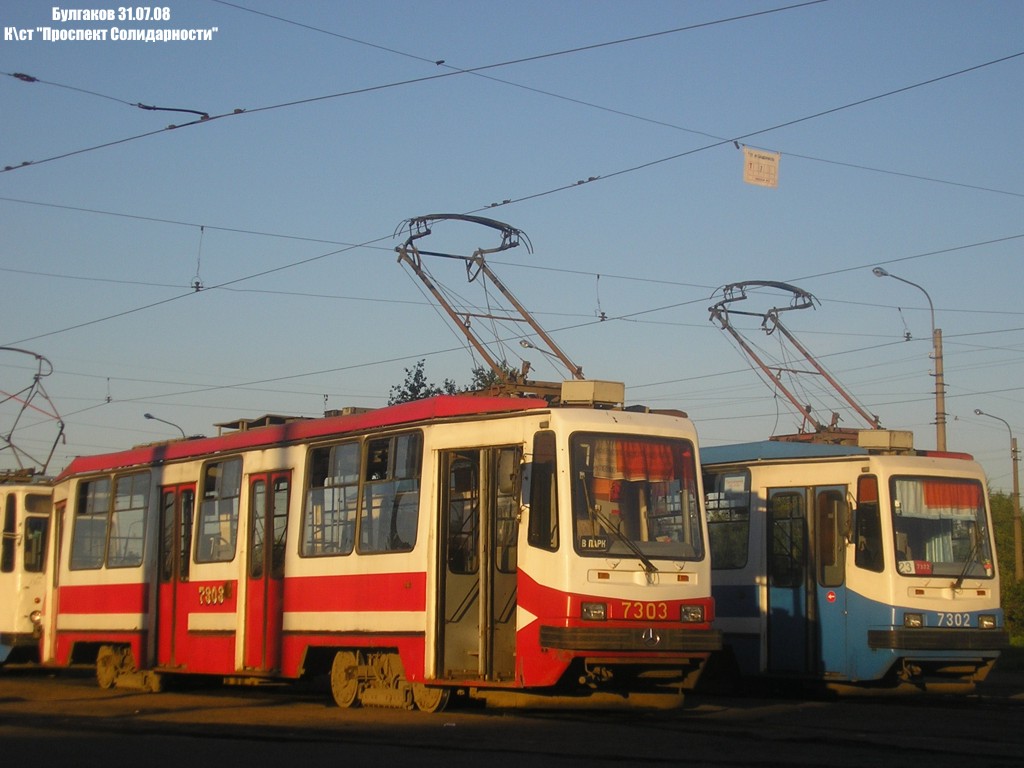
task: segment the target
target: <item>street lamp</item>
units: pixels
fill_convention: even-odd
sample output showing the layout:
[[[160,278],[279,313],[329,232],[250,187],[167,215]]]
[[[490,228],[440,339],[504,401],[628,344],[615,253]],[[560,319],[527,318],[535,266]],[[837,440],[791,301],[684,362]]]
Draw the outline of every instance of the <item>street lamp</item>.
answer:
[[[557,359],[557,355],[547,350],[538,347],[527,339],[524,338],[519,340],[519,345],[525,349],[531,349],[555,358]]]
[[[984,412],[980,409],[975,409],[974,414],[981,416],[986,416],[997,420],[1003,423],[1009,431],[1011,452],[1014,520],[1015,566],[1015,576],[1018,582],[1024,581],[1024,551],[1022,551],[1022,525],[1018,473],[1018,456],[1017,441],[1008,422],[1002,418]]]
[[[919,285],[903,278],[892,274],[879,266],[872,269],[874,276],[881,277],[890,277],[919,289],[925,294],[930,308],[933,345],[933,355],[935,362],[935,390],[936,412],[936,447],[938,451],[946,451],[946,417],[944,401],[944,381],[942,347],[942,330],[936,327],[934,307],[930,296],[926,290]]]
[[[154,420],[171,426],[177,429],[181,432],[182,438],[187,439],[187,437],[184,431],[181,427],[174,423],[157,417],[150,413],[145,413],[144,418],[148,420]]]

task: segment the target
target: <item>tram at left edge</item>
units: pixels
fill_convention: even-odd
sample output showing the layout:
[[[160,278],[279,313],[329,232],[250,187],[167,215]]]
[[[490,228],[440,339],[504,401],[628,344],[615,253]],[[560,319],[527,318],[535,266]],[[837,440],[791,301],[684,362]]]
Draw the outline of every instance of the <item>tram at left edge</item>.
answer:
[[[51,570],[49,556],[52,491],[47,478],[22,471],[11,471],[0,474],[0,515],[3,521],[0,536],[0,663],[38,661],[43,617],[47,604]]]
[[[57,555],[41,618],[40,660],[56,667],[94,663],[99,684],[159,690],[168,676],[197,674],[249,681],[326,677],[335,703],[442,710],[454,696],[499,703],[529,699],[551,703],[677,699],[694,686],[709,655],[722,647],[715,628],[696,432],[687,417],[607,407],[557,407],[539,399],[444,396],[350,415],[291,420],[200,439],[181,440],[74,460],[52,485]]]

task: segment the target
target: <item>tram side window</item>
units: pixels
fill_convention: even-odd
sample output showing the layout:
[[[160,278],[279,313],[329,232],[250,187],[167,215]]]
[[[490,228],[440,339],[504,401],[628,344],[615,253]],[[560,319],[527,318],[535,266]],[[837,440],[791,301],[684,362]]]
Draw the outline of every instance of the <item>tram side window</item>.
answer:
[[[266,476],[252,479],[250,490],[249,578],[261,579],[269,565],[270,578],[279,579],[283,577],[287,535],[287,520],[289,493],[289,477],[280,476],[272,479],[269,485]],[[269,564],[267,558],[269,546]]]
[[[553,432],[538,432],[535,436],[534,440],[529,489],[528,543],[534,547],[551,551],[557,550],[559,545],[559,535],[556,496],[555,438]]]
[[[109,567],[131,567],[140,565],[143,557],[144,525],[149,493],[150,476],[148,472],[118,477],[115,484],[114,504],[110,519],[107,563]]]
[[[507,447],[499,449],[496,459],[495,506],[495,539],[494,543],[496,567],[502,573],[514,573],[517,569],[518,533],[520,451],[516,448]]]
[[[24,500],[24,509],[29,514],[24,523],[24,571],[40,573],[45,570],[52,501],[50,496],[41,494],[28,494]]]
[[[411,551],[415,547],[418,522],[422,445],[420,432],[368,440],[363,490],[360,507],[359,540],[359,553]]]
[[[70,566],[71,570],[100,568],[104,560],[109,510],[110,490],[110,478],[105,477],[79,483],[70,558]]]
[[[15,561],[16,533],[16,512],[17,500],[15,494],[10,494],[6,499],[2,535],[0,542],[0,572],[8,573],[13,572]]]
[[[877,477],[872,476],[863,476],[858,479],[858,494],[855,521],[855,540],[856,544],[855,565],[859,568],[876,572],[883,572],[884,566]]]
[[[161,510],[161,518],[160,573],[162,582],[170,581],[173,575],[175,552],[175,538],[177,531],[174,513],[176,504],[176,494],[172,490],[162,493]]]
[[[817,490],[815,498],[817,545],[816,551],[819,565],[819,581],[822,586],[829,587],[840,586],[844,580],[845,558],[845,541],[844,530],[847,522],[848,508],[844,493],[838,490]]]
[[[312,449],[310,457],[310,481],[304,513],[301,556],[347,555],[353,551],[357,513],[360,458],[361,450],[358,441]]]
[[[199,563],[232,561],[235,554],[239,518],[242,460],[238,458],[208,464],[204,470],[195,560]]]
[[[24,571],[32,573],[42,573],[45,569],[49,523],[49,517],[30,516],[25,519],[24,552]]]
[[[707,474],[704,479],[710,555],[713,569],[739,569],[745,567],[749,558],[750,511],[749,472]]]
[[[769,515],[771,535],[770,547],[769,578],[772,587],[798,587],[802,584],[803,574],[803,566],[806,556],[806,511],[805,498],[802,491],[779,491],[769,495]]]
[[[479,452],[473,451],[454,456],[448,471],[447,506],[447,567],[451,573],[464,575],[477,573],[479,567],[480,533],[480,479]]]

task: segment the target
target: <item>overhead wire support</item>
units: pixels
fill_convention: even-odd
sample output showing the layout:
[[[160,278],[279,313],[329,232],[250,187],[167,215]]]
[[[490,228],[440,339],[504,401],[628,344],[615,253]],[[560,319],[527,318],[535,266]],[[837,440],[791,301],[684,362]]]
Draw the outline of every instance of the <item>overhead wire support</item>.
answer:
[[[404,230],[408,232],[406,239],[396,250],[399,262],[408,266],[424,285],[460,332],[491,370],[500,390],[517,394],[533,393],[547,397],[557,397],[560,384],[527,380],[532,365],[526,360],[519,372],[510,369],[507,360],[498,358],[474,329],[472,319],[479,319],[516,324],[528,328],[527,332],[519,336],[521,346],[535,349],[560,363],[571,379],[584,380],[583,369],[569,358],[522,304],[487,265],[485,256],[524,245],[532,253],[532,244],[521,230],[493,219],[467,214],[432,214],[404,220],[395,231],[396,236]],[[503,315],[491,310],[484,312],[461,311],[455,308],[424,267],[423,256],[460,260],[465,264],[467,282],[492,283],[511,306]],[[416,242],[432,233],[432,224],[445,221],[458,221],[486,226],[501,233],[501,242],[494,248],[478,248],[469,256],[420,249]],[[535,336],[544,346],[534,345],[526,336]],[[491,343],[502,343],[497,338]]]
[[[171,108],[148,105],[138,102],[133,103],[117,97],[82,88],[44,80],[25,73],[15,72],[13,73],[2,73],[26,83],[38,83],[66,89],[93,96],[117,102],[124,105],[148,111],[164,111],[188,113],[200,116],[201,121],[210,119],[209,112],[180,108]]]

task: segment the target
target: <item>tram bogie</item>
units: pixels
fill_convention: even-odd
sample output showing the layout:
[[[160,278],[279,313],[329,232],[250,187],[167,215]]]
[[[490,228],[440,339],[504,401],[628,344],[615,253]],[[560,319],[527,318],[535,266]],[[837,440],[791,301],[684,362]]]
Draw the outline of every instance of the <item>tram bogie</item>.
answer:
[[[991,519],[983,469],[967,455],[868,450],[859,447],[766,442],[703,449],[717,626],[724,633],[725,654],[710,666],[733,669],[745,677],[815,681],[823,684],[914,685],[922,688],[940,682],[969,685],[985,678],[1008,639],[1002,610]]]

